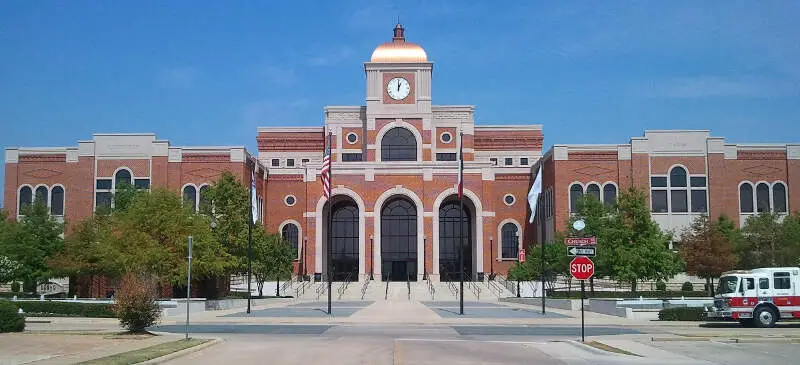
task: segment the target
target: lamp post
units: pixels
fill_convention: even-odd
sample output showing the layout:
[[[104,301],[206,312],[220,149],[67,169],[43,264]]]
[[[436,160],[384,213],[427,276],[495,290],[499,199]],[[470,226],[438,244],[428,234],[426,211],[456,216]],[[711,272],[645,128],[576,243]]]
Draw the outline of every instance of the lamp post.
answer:
[[[493,263],[495,260],[495,258],[493,254],[493,236],[491,235],[489,236],[490,246],[490,271],[489,280],[494,280]]]
[[[518,299],[520,296],[521,298],[520,289],[520,281],[518,277],[517,284],[517,290],[516,290]],[[519,235],[515,235],[515,238],[518,244],[518,261],[519,259]]]
[[[300,261],[301,259],[301,266],[300,271],[301,281],[305,281],[306,275],[306,271],[305,260],[307,244],[308,237],[304,235],[303,248],[302,246]]]
[[[372,233],[370,236],[370,275],[369,280],[374,280],[374,236]]]
[[[423,259],[423,280],[428,280],[428,275],[427,270],[425,266],[425,262]],[[423,235],[423,256],[424,258],[424,254],[427,243],[427,235]]]

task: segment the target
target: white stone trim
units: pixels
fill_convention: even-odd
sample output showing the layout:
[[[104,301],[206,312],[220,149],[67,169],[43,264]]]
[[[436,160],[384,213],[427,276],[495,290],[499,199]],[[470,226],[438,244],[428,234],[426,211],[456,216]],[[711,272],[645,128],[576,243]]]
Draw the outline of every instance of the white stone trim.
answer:
[[[196,212],[198,211],[199,203],[199,187],[193,183],[186,183],[181,187],[180,192],[180,194],[182,205],[184,201],[184,190],[187,186],[191,186],[194,187],[195,191],[195,205],[192,209]],[[112,191],[112,195],[115,190],[116,186],[116,184],[115,179],[112,178]],[[112,201],[112,207],[113,205],[113,199]]]
[[[508,193],[503,196],[503,203],[508,206],[513,206],[517,201],[517,199],[515,195],[510,193]],[[512,199],[512,202],[509,204],[506,200],[506,199],[509,195]]]
[[[736,145],[725,145],[724,148],[724,158],[727,159],[736,160],[738,157],[738,150]]]
[[[298,229],[298,244],[297,255],[296,259],[300,259],[302,257],[303,253],[302,254],[304,236],[303,233],[303,229],[301,224],[295,220],[291,219],[287,219],[280,224],[278,228],[278,234],[282,236],[282,231],[285,225],[290,224],[294,224]]]
[[[484,272],[483,251],[483,220],[484,214],[481,201],[474,192],[464,187],[463,192],[465,197],[469,198],[475,207],[474,217],[475,216],[476,237],[474,254],[475,262],[474,270],[477,272]],[[439,270],[439,214],[434,214],[433,219],[432,236],[433,240],[432,244],[433,252],[433,273],[437,278],[440,273]],[[434,202],[433,211],[438,212],[442,203],[447,197],[458,194],[456,187],[451,187],[438,194]]]
[[[485,125],[475,126],[475,131],[541,131],[544,127],[540,124],[523,124],[521,125]]]
[[[66,153],[67,153],[66,158],[66,162],[69,163],[75,163],[79,161],[79,152],[77,148],[67,148]]]
[[[297,198],[295,195],[291,194],[288,194],[283,197],[283,202],[286,206],[291,207],[297,204]],[[289,204],[287,200],[290,197],[294,199],[294,203],[293,204]]]
[[[332,187],[331,196],[342,195],[348,196],[354,200],[359,210],[359,278],[365,273],[365,237],[365,225],[366,214],[365,205],[363,199],[354,191],[348,188],[340,186]],[[323,225],[323,208],[327,200],[324,196],[320,195],[314,214],[315,222],[315,273],[324,273],[323,268],[323,252],[322,247],[323,239],[322,235]]]
[[[382,275],[381,232],[381,214],[384,204],[387,200],[396,196],[400,196],[408,198],[415,204],[417,211],[417,274],[418,280],[422,280],[425,269],[424,264],[425,253],[424,248],[424,239],[426,234],[424,223],[424,206],[422,201],[416,193],[411,190],[406,188],[401,185],[398,185],[393,188],[390,188],[382,193],[377,199],[373,207],[374,217],[374,238],[373,255],[374,271],[378,276]]]
[[[416,138],[416,162],[423,162],[423,138],[419,131],[414,126],[407,122],[403,121],[396,121],[388,123],[378,131],[375,141],[375,158],[376,162],[389,163],[396,162],[394,161],[382,161],[381,153],[382,151],[382,138],[388,131],[396,127],[400,127],[408,129]],[[398,162],[411,162],[409,161],[395,161]]]
[[[787,145],[787,159],[792,160],[796,160],[800,159],[800,145]]]
[[[346,136],[345,135],[345,140],[348,144],[352,145],[357,143],[359,140],[358,134],[357,134],[354,132],[348,132]],[[351,142],[349,138],[351,135],[355,136],[355,140]]]
[[[19,159],[19,149],[13,148],[8,148],[6,149],[5,158],[5,162],[8,163],[18,163]]]
[[[452,142],[454,137],[453,137],[452,133],[448,132],[449,131],[445,131],[439,134],[439,140],[443,143],[448,144]],[[447,141],[444,140],[444,136],[447,135],[448,135],[450,139]]]

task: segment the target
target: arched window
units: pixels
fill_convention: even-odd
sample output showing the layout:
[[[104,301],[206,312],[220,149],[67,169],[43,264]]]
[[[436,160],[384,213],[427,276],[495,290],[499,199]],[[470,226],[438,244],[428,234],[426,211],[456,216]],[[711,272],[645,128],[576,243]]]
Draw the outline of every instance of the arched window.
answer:
[[[616,203],[617,193],[617,189],[615,185],[611,184],[608,184],[604,186],[603,191],[603,198],[604,204],[608,206],[612,206]]]
[[[406,128],[396,127],[385,133],[381,141],[381,157],[382,161],[417,161],[417,142],[413,133]]]
[[[210,188],[208,185],[200,186],[199,193],[199,202],[198,207],[200,212],[207,213],[211,213],[211,204],[209,194]],[[259,212],[259,217],[262,216]]]
[[[586,193],[588,196],[592,196],[596,198],[599,202],[601,200],[601,196],[600,189],[599,185],[595,184],[589,184],[586,189]]]
[[[417,244],[418,240],[417,219],[417,210],[415,204],[402,196],[391,200],[384,205],[381,211],[381,258],[382,276],[385,281],[397,281],[416,280],[417,274]]]
[[[47,206],[48,202],[48,188],[45,186],[40,186],[36,188],[35,195],[35,203]]]
[[[776,213],[787,213],[787,205],[786,188],[783,183],[778,182],[773,185],[773,208]]]
[[[32,203],[32,199],[33,193],[31,187],[25,186],[20,189],[18,200],[18,215],[24,214],[24,212]]]
[[[458,281],[460,269],[459,250],[463,256],[463,269],[465,280],[467,279],[472,271],[472,215],[470,209],[465,204],[463,212],[458,202],[453,200],[448,200],[439,207],[439,262],[441,281]]]
[[[756,205],[758,213],[770,212],[771,210],[769,187],[766,183],[759,183],[756,188]]]
[[[576,212],[577,208],[576,204],[579,198],[583,196],[583,189],[581,185],[577,183],[570,186],[570,212],[572,213]]]
[[[357,207],[353,201],[346,201],[334,204],[333,209],[331,240],[332,248],[332,268],[334,281],[357,280],[359,269],[359,212]]]
[[[184,206],[192,207],[192,210],[196,210],[196,204],[197,200],[196,193],[196,188],[191,185],[186,185],[183,190],[183,196]]]
[[[299,234],[299,228],[295,224],[291,223],[287,223],[287,224],[283,226],[281,234],[282,238],[288,242],[296,254],[298,252]],[[202,193],[202,187],[201,190]],[[297,256],[297,254],[294,255]]]
[[[117,189],[124,184],[131,185],[132,177],[130,172],[126,169],[121,169],[116,172],[115,177],[115,188],[118,188]]]
[[[749,183],[746,182],[741,184],[739,189],[740,201],[740,213],[754,213],[754,208],[753,201],[754,203],[753,186]]]
[[[681,167],[674,167],[670,172],[670,187],[687,187],[687,173],[685,169]]]
[[[64,189],[60,186],[56,186],[52,188],[51,197],[51,202],[50,207],[51,215],[57,216],[64,215]]]
[[[518,229],[515,224],[509,222],[504,224],[501,229],[502,249],[502,258],[507,259],[511,259],[518,258],[518,246],[519,248]]]

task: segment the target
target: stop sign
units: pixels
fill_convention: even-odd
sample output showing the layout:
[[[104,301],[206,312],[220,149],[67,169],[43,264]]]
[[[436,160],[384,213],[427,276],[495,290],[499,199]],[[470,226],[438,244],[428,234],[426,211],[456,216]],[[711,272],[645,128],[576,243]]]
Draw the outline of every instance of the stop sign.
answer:
[[[569,267],[571,275],[578,280],[586,280],[593,276],[594,272],[594,264],[589,258],[580,256],[574,258],[570,263]]]

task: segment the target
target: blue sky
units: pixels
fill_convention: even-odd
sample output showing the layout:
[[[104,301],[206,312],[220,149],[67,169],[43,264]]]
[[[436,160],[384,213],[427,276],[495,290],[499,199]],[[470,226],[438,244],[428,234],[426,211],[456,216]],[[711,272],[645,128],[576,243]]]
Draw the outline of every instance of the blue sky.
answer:
[[[378,44],[389,40],[398,15],[406,28],[407,40],[421,44],[434,62],[433,99],[435,104],[475,104],[477,124],[543,124],[547,147],[555,143],[624,143],[648,129],[710,129],[713,135],[727,137],[729,142],[800,142],[800,11],[799,1],[653,1],[571,2],[509,1],[500,7],[489,1],[253,1],[231,2],[191,1],[143,1],[131,2],[6,0],[0,3],[0,146],[72,146],[98,132],[152,132],[176,145],[244,145],[255,152],[256,127],[275,125],[322,125],[324,105],[361,105],[365,95],[364,63]]]

